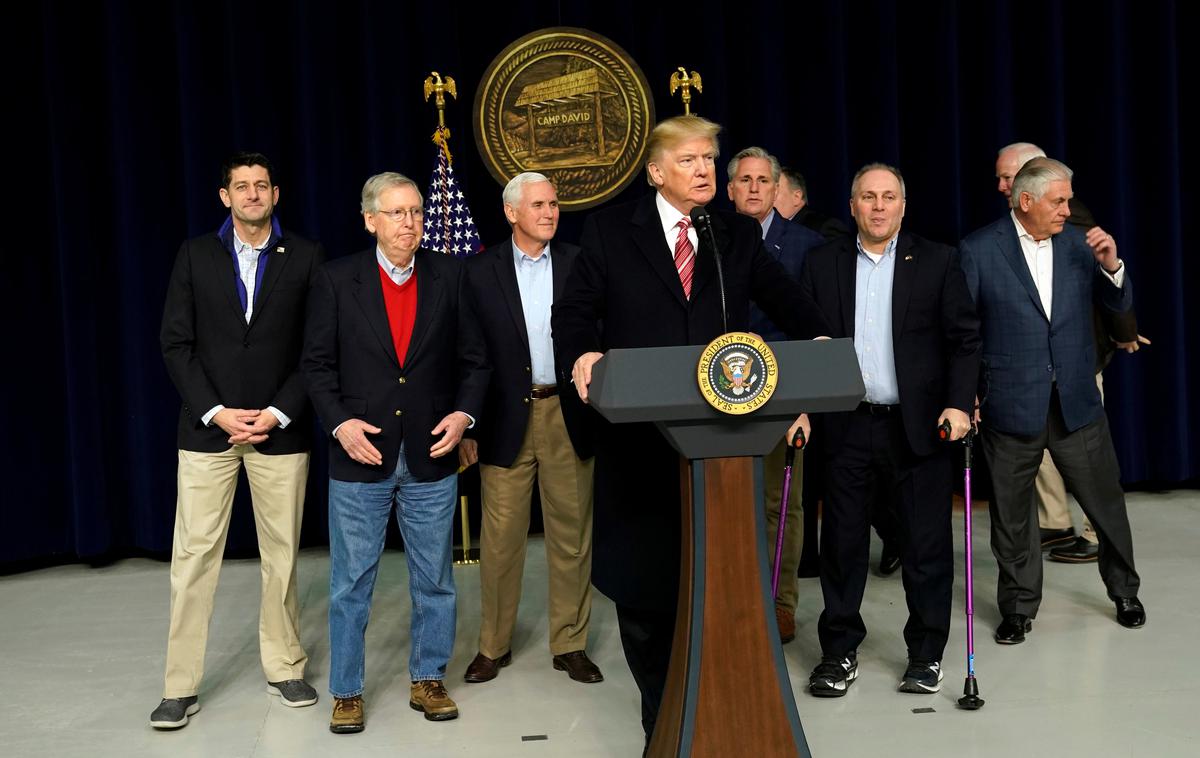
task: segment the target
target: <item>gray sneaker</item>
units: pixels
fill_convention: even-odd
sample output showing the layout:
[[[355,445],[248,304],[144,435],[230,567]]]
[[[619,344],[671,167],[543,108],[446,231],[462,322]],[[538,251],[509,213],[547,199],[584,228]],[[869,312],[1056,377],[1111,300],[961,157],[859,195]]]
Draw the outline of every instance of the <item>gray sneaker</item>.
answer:
[[[319,700],[315,689],[301,679],[294,679],[277,682],[268,682],[267,692],[274,695],[280,696],[282,704],[288,707],[301,707],[313,705]]]
[[[150,717],[150,726],[156,729],[165,730],[172,730],[181,728],[187,725],[190,716],[196,713],[200,710],[197,696],[193,695],[185,698],[162,699],[159,705],[152,713]]]

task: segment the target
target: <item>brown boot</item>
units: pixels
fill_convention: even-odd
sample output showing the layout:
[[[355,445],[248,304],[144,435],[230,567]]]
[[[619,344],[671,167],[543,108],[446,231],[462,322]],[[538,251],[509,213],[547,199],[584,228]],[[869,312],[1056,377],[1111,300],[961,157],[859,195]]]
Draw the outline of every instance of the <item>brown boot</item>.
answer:
[[[433,721],[451,720],[457,718],[459,714],[456,704],[450,697],[441,680],[426,680],[412,683],[410,693],[410,707],[419,711],[423,711],[426,719]]]
[[[330,731],[337,734],[356,733],[364,730],[364,705],[361,695],[348,698],[335,698],[330,726]]]
[[[779,605],[775,605],[775,615],[780,637],[781,644],[786,644],[794,640],[796,629],[794,611]]]

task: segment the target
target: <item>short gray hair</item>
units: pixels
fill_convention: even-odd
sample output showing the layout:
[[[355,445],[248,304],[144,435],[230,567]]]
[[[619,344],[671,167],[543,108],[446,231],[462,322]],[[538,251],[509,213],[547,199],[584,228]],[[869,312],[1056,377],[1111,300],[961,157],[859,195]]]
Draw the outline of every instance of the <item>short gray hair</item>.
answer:
[[[1030,160],[1023,165],[1014,178],[1011,190],[1010,204],[1013,209],[1019,208],[1019,198],[1022,193],[1028,193],[1035,201],[1042,198],[1051,182],[1058,181],[1071,181],[1074,172],[1062,162],[1046,157],[1038,157]]]
[[[363,187],[361,197],[361,211],[365,213],[370,212],[375,212],[379,210],[378,204],[379,196],[386,190],[393,187],[411,186],[418,196],[423,207],[423,195],[415,182],[402,174],[395,172],[383,172],[372,176],[366,181]]]
[[[1000,149],[997,154],[997,158],[1007,152],[1014,152],[1017,160],[1017,165],[1018,169],[1030,160],[1036,157],[1046,157],[1046,153],[1038,146],[1032,143],[1026,142],[1015,142]]]
[[[513,177],[506,185],[502,193],[503,204],[516,208],[519,205],[523,195],[524,189],[527,185],[545,182],[553,184],[545,175],[535,172],[523,172]]]
[[[761,147],[751,146],[741,150],[732,157],[727,168],[727,174],[730,182],[734,181],[740,160],[747,158],[759,158],[769,162],[773,181],[778,184],[781,173],[781,165],[777,158]]]
[[[886,171],[894,175],[899,182],[902,199],[906,199],[906,189],[904,180],[898,168],[881,162],[865,164],[854,176],[852,182],[850,197],[852,200],[856,195],[859,182],[862,177],[867,173],[874,170],[881,170]]]

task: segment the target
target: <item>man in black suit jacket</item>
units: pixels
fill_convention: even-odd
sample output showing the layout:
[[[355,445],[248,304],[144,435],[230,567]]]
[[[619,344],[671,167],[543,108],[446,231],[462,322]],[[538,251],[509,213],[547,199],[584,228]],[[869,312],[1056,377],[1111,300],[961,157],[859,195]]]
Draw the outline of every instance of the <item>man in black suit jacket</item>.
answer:
[[[251,489],[263,570],[259,649],[270,690],[291,707],[316,703],[317,692],[302,680],[307,657],[299,642],[295,565],[309,462],[311,430],[309,405],[298,369],[308,288],[324,255],[320,246],[283,230],[272,213],[279,196],[265,155],[241,152],[223,164],[220,197],[231,214],[219,231],[186,241],[179,250],[169,284],[161,329],[161,343],[166,367],[183,400],[178,425],[178,496],[171,574],[171,615],[163,700],[151,716],[151,725],[160,729],[181,728],[196,711],[209,623],[239,469],[244,463]]]
[[[900,231],[905,205],[904,183],[898,169],[882,164],[868,164],[855,175],[849,204],[858,228],[857,238],[841,238],[809,253],[801,285],[818,302],[835,337],[853,337],[866,389],[864,401],[852,412],[820,414],[813,423],[828,465],[821,537],[821,582],[825,605],[818,624],[823,659],[810,676],[810,691],[817,696],[843,696],[857,675],[857,648],[867,634],[860,610],[868,567],[868,505],[873,486],[895,494],[901,532],[901,566],[909,613],[904,632],[909,664],[899,687],[902,692],[935,693],[942,678],[941,660],[949,632],[953,570],[951,523],[952,473],[950,449],[938,441],[938,425],[949,421],[955,441],[968,432],[980,361],[979,324],[955,250]]]
[[[762,248],[761,227],[750,218],[726,212],[712,212],[712,229],[723,260],[729,329],[724,325],[713,250],[698,238],[688,216],[692,208],[710,203],[716,191],[717,124],[690,115],[669,119],[656,125],[648,143],[647,178],[658,192],[639,201],[594,212],[585,223],[580,255],[569,276],[563,295],[554,305],[552,322],[559,367],[571,367],[571,380],[585,401],[593,364],[609,349],[705,344],[723,332],[746,329],[751,299],[791,336],[802,338],[824,334],[820,313],[780,265]],[[670,652],[679,584],[680,518],[679,456],[651,423],[617,425],[598,423],[595,464],[593,584],[616,603],[623,649],[642,696],[642,722],[648,738],[652,733],[662,695]]]
[[[777,211],[785,218],[819,233],[827,240],[831,240],[850,235],[850,231],[842,221],[818,211],[808,203],[806,180],[800,172],[794,169],[782,167],[779,188],[774,204]]]
[[[738,213],[752,217],[760,224],[766,253],[780,262],[792,277],[798,280],[808,251],[824,243],[824,238],[816,232],[783,217],[774,207],[781,177],[781,168],[777,159],[761,147],[751,146],[741,150],[732,157],[728,165],[728,194]],[[781,643],[785,644],[795,639],[795,611],[797,603],[797,571],[803,546],[805,521],[801,512],[804,471],[802,454],[795,457],[788,505],[790,516],[786,522],[779,569],[781,580],[775,602],[775,615]],[[784,469],[788,442],[781,436],[776,447],[763,459],[767,538],[769,546],[776,543],[781,507]],[[787,336],[757,306],[751,305],[749,330],[770,342],[786,340]],[[769,564],[774,568],[774,551],[769,554]]]
[[[592,460],[577,453],[564,420],[565,414],[588,412],[574,391],[559,393],[550,328],[551,304],[561,292],[580,248],[554,239],[560,212],[555,188],[543,174],[528,172],[515,176],[504,189],[504,212],[513,230],[510,239],[467,260],[470,299],[494,368],[481,423],[459,447],[462,466],[480,462],[482,505],[480,573],[482,607],[478,653],[463,675],[467,682],[491,681],[512,659],[511,644],[520,598],[533,486],[536,477],[541,497],[549,578],[548,610],[553,667],[584,683],[600,682],[604,676],[586,654],[591,602]]]
[[[464,304],[465,274],[459,260],[419,248],[423,230],[421,194],[410,178],[390,171],[368,178],[361,195],[365,228],[376,237],[376,246],[322,267],[311,295],[302,364],[312,400],[324,428],[329,431],[330,631],[330,692],[336,697],[330,727],[337,734],[363,730],[365,632],[388,518],[394,505],[406,550],[412,600],[410,672],[410,705],[435,721],[457,718],[458,709],[442,685],[455,637],[456,597],[451,565],[451,533],[457,489],[457,446],[465,429],[480,415],[489,376],[481,337]]]

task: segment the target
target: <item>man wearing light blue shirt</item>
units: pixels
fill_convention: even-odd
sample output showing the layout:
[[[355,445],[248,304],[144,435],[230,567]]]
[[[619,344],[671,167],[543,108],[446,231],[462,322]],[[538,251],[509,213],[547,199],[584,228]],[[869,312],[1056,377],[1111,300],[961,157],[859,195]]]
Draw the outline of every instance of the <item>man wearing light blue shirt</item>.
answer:
[[[855,175],[849,204],[858,230],[857,237],[835,240],[810,252],[800,281],[822,309],[833,337],[852,338],[865,385],[864,401],[852,412],[819,414],[813,421],[813,437],[821,442],[827,476],[821,535],[821,583],[825,606],[817,625],[823,657],[810,676],[810,692],[819,697],[843,696],[858,674],[857,649],[867,635],[860,609],[868,570],[870,501],[882,492],[896,504],[900,534],[900,561],[909,615],[903,634],[909,662],[899,686],[901,692],[934,693],[942,680],[941,661],[949,632],[953,569],[951,524],[952,476],[950,449],[938,441],[938,425],[948,421],[954,440],[968,432],[980,360],[979,325],[955,249],[900,231],[906,202],[903,180],[897,168],[871,163]]]
[[[574,446],[563,414],[589,412],[573,392],[560,393],[550,328],[551,308],[579,251],[575,246],[553,240],[560,215],[555,188],[543,175],[529,172],[516,176],[503,191],[504,212],[512,228],[511,239],[468,260],[468,286],[474,314],[485,336],[493,373],[479,427],[460,446],[460,461],[465,467],[479,460],[483,509],[480,564],[482,610],[478,653],[463,675],[468,683],[490,681],[512,660],[511,642],[518,611],[534,480],[538,483],[542,507],[549,578],[549,643],[553,667],[586,684],[603,680],[600,670],[586,656],[591,599],[592,458],[582,440]]]

